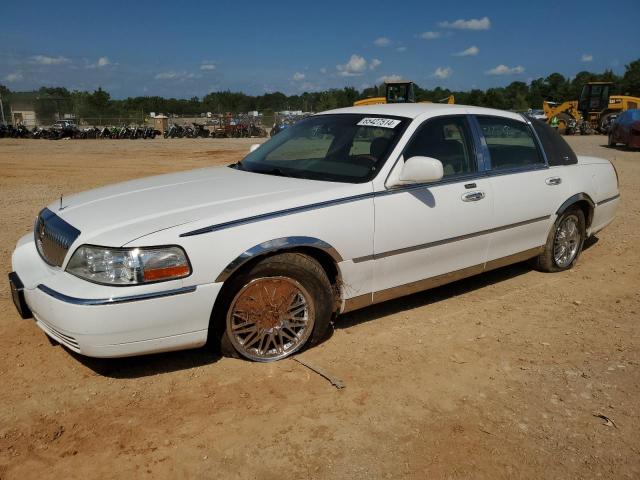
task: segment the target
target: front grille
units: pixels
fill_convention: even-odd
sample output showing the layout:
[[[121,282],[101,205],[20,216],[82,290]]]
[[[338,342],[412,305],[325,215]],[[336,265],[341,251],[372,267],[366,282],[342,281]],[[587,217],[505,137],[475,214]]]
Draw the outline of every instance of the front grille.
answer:
[[[81,232],[63,220],[45,207],[39,214],[36,220],[34,228],[34,236],[37,249],[42,258],[49,264],[55,266],[62,266],[66,255],[70,247]]]

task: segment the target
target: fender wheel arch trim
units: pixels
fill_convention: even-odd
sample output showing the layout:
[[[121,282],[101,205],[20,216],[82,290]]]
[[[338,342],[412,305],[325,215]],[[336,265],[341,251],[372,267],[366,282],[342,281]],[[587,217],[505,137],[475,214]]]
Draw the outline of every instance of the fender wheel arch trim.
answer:
[[[589,206],[589,211],[586,219],[585,217],[586,224],[586,228],[589,228],[593,219],[594,211],[596,204],[588,194],[582,192],[577,194],[573,195],[563,202],[556,212],[557,216],[560,216],[572,206],[577,203],[582,201],[586,202]]]
[[[263,242],[246,250],[229,263],[217,277],[215,281],[216,283],[224,282],[228,279],[240,268],[249,261],[259,257],[277,252],[284,252],[298,248],[312,248],[320,250],[329,255],[333,260],[340,276],[338,264],[343,261],[342,257],[334,247],[322,240],[313,237],[301,236],[288,236]]]

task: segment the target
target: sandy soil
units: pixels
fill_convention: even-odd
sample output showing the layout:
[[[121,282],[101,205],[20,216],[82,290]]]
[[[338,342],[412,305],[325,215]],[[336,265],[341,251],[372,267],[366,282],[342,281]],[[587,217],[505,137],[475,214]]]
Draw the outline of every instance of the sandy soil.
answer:
[[[11,303],[7,283],[0,282],[0,478],[173,478],[177,477],[278,479],[283,478],[640,478],[640,251],[640,152],[608,149],[602,136],[569,138],[577,152],[610,158],[619,170],[623,201],[616,221],[587,248],[575,269],[562,274],[541,274],[522,264],[342,316],[331,339],[301,356],[346,383],[342,391],[292,359],[267,365],[216,357],[206,349],[118,360],[86,360],[50,343],[33,322],[20,320]],[[0,269],[10,272],[10,253],[19,237],[30,230],[37,210],[60,195],[143,175],[228,163],[243,156],[252,140],[158,140],[152,141],[66,141],[0,140]],[[597,415],[605,415],[615,423],[609,426]]]

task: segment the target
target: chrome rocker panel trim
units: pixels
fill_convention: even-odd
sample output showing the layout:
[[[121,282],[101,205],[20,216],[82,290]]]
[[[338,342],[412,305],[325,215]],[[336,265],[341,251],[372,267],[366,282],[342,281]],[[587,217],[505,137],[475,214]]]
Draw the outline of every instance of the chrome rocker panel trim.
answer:
[[[56,291],[40,283],[37,288],[41,291],[56,299],[73,305],[92,306],[111,305],[159,298],[189,293],[196,292],[197,286],[184,287],[176,289],[128,296],[99,299],[85,299],[69,296]]]
[[[548,220],[551,216],[543,216],[511,224],[471,233],[432,242],[403,248],[361,257],[357,257],[352,260],[355,263],[373,260],[424,249],[446,244],[497,232],[530,224]]]
[[[346,313],[375,304],[401,297],[433,288],[495,269],[499,268],[534,258],[544,250],[544,246],[540,246],[532,249],[477,265],[421,280],[383,290],[370,293],[347,299],[344,303],[344,307],[341,313]]]

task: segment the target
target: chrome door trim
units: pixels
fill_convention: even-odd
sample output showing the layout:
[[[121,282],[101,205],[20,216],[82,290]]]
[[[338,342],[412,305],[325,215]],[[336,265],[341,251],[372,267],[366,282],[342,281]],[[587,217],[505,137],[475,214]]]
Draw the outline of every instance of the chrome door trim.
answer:
[[[184,287],[175,289],[128,296],[97,299],[86,299],[69,296],[56,291],[42,284],[38,284],[37,289],[56,299],[73,305],[90,306],[96,306],[109,305],[139,301],[159,298],[189,293],[196,292],[197,286]]]
[[[476,265],[440,275],[379,291],[361,295],[345,300],[342,314],[356,310],[378,303],[397,298],[421,291],[433,288],[481,273],[531,259],[540,254],[544,249],[544,245],[501,258],[492,260],[483,264]]]
[[[548,159],[546,152],[543,147],[542,143],[531,121],[532,120],[522,113],[520,113],[521,116],[527,124],[534,137],[536,143],[540,152],[541,152],[546,166],[549,166]]]
[[[478,236],[489,234],[538,222],[547,220],[552,217],[548,215],[493,228],[458,236],[427,243],[388,251],[366,256],[353,258],[352,261],[355,263],[360,263],[366,261],[388,257],[396,255],[424,249],[464,240]]]

